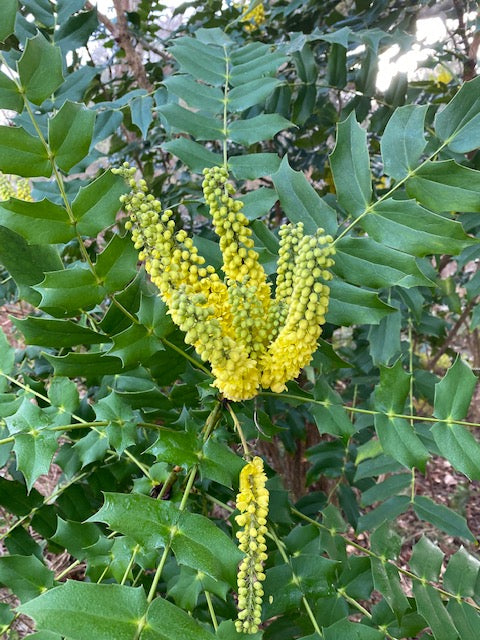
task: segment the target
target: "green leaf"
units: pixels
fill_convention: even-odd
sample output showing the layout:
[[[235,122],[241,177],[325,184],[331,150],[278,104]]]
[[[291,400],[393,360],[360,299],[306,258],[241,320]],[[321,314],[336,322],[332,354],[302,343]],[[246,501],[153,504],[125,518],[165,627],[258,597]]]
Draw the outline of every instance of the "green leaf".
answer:
[[[286,56],[278,51],[271,51],[270,46],[262,43],[257,43],[257,48],[248,50],[248,55],[245,55],[245,47],[233,53],[231,57],[233,64],[229,78],[233,87],[238,87],[243,86],[252,81],[269,76],[275,73],[279,66],[286,61]]]
[[[289,165],[287,156],[285,156],[278,171],[272,177],[281,205],[290,221],[295,223],[302,222],[306,233],[311,234],[315,233],[318,228],[323,228],[327,233],[334,234],[337,228],[336,214],[316,192],[302,172],[294,171]]]
[[[453,424],[437,423],[433,426],[431,431],[435,441],[442,455],[453,465],[455,469],[463,473],[472,480],[480,480],[480,446],[478,442],[470,432],[463,426]]]
[[[161,115],[164,116],[168,123],[174,130],[191,134],[197,140],[222,140],[224,137],[222,122],[189,110],[177,104],[167,104],[161,106],[158,110]]]
[[[430,498],[424,496],[416,496],[413,503],[413,507],[418,517],[429,522],[438,528],[450,535],[461,537],[474,542],[475,538],[469,529],[466,520],[456,512],[443,505],[434,503]]]
[[[18,175],[24,177],[32,177],[39,176],[50,177],[52,170],[51,160],[48,157],[46,149],[38,138],[31,135],[21,127],[0,126],[0,170],[4,173]]]
[[[436,133],[441,140],[448,141],[449,148],[454,152],[465,153],[475,149],[480,145],[480,97],[479,92],[480,80],[477,76],[473,81],[465,82],[455,96],[444,109],[437,112],[434,123]]]
[[[256,179],[265,176],[269,176],[278,171],[281,161],[277,154],[271,153],[256,153],[244,155],[233,156],[228,159],[228,164],[234,177],[240,180],[249,179]]]
[[[80,560],[82,560],[88,557],[88,549],[94,546],[99,540],[102,534],[99,526],[92,523],[82,523],[74,521],[66,521],[59,517],[57,518],[57,529],[52,537],[52,541],[67,550],[69,554]]]
[[[243,111],[258,104],[263,104],[273,91],[280,83],[279,78],[263,77],[233,88],[229,93],[227,107],[230,112],[236,112]]]
[[[400,311],[396,311],[383,318],[378,325],[372,325],[369,330],[368,335],[370,354],[373,362],[376,366],[381,365],[387,365],[401,353],[401,339],[402,315]]]
[[[158,598],[153,601],[148,610],[145,630],[141,633],[140,640],[214,640],[214,636],[202,626],[193,618],[184,611],[162,598]]]
[[[1,374],[11,375],[12,373],[15,361],[15,350],[10,344],[3,330],[0,327],[0,392],[6,392],[9,387],[9,383],[5,377]]]
[[[54,376],[51,379],[48,395],[53,406],[58,407],[59,411],[73,413],[78,407],[80,402],[78,390],[76,384],[67,378]]]
[[[200,468],[202,476],[215,481],[227,487],[231,488],[244,465],[243,461],[240,457],[233,453],[227,445],[216,441],[211,438],[203,445],[202,456],[200,459]]]
[[[29,491],[38,477],[48,472],[53,456],[57,449],[57,440],[58,434],[47,429],[52,425],[51,419],[38,407],[25,398],[15,414],[5,419],[10,432],[15,436],[14,450],[16,454],[18,468],[24,475]]]
[[[130,327],[112,337],[113,345],[108,352],[110,356],[115,356],[121,359],[124,367],[130,367],[144,362],[160,351],[164,349],[163,345],[160,339],[152,335],[143,325],[133,324]]]
[[[440,593],[428,584],[419,583],[414,580],[413,589],[418,611],[423,617],[432,630],[435,640],[452,640],[458,638],[458,633],[443,603]]]
[[[18,8],[18,4],[17,0],[4,0],[2,4],[2,20],[0,24],[0,41],[5,41],[8,36],[14,32],[15,22],[17,12]]]
[[[235,120],[229,125],[227,135],[232,141],[242,145],[249,146],[258,142],[271,139],[279,132],[285,129],[292,127],[292,123],[280,115],[276,114],[262,114],[245,120]]]
[[[378,242],[413,255],[422,257],[427,255],[445,253],[449,255],[457,255],[466,247],[477,242],[466,235],[461,224],[433,213],[422,207],[413,200],[396,200],[390,198],[378,204],[361,220],[360,224],[367,233]]]
[[[396,495],[411,485],[411,475],[407,473],[398,474],[392,475],[381,482],[379,482],[362,493],[361,500],[361,506],[370,506],[376,502],[383,501],[392,495]]]
[[[345,280],[354,284],[377,289],[396,285],[408,288],[415,286],[433,286],[432,282],[426,278],[419,268],[414,257],[376,242],[370,238],[360,238],[344,237],[336,245],[335,265],[332,270]]]
[[[116,374],[122,371],[122,364],[119,358],[106,355],[105,352],[89,352],[87,353],[70,353],[64,356],[52,356],[45,353],[45,358],[52,364],[56,375],[70,377],[79,377],[87,379],[98,378],[99,376]]]
[[[345,208],[348,213],[355,216],[362,214],[369,206],[372,194],[370,167],[366,136],[366,132],[357,122],[353,111],[346,120],[338,124],[336,145],[330,157],[330,161],[339,204]]]
[[[21,602],[26,602],[38,596],[47,589],[53,587],[54,579],[53,571],[49,570],[36,556],[3,555],[0,559],[0,582],[7,587],[19,598]]]
[[[266,572],[264,608],[264,616],[268,618],[297,609],[300,605],[303,595],[318,597],[319,596],[325,597],[332,594],[332,584],[338,563],[318,555],[302,555],[291,559],[290,565],[284,564],[270,568]],[[301,582],[295,580],[294,575],[300,576]]]
[[[9,109],[21,113],[24,105],[22,97],[15,82],[5,75],[4,73],[0,72],[0,108],[5,109]],[[0,29],[0,36],[1,34],[1,27]]]
[[[129,235],[122,236],[115,234],[105,249],[99,255],[95,267],[96,273],[107,293],[111,293],[123,290],[135,277],[137,270],[138,254]]]
[[[443,582],[446,590],[456,595],[464,597],[474,597],[475,591],[480,569],[480,561],[469,553],[462,547],[450,557],[447,568],[443,576]]]
[[[98,401],[94,407],[96,418],[101,421],[109,421],[106,431],[110,443],[120,455],[129,446],[135,444],[136,428],[136,421],[134,413],[132,409],[118,394],[113,391],[107,396]]]
[[[42,282],[34,287],[42,296],[40,307],[55,316],[75,316],[82,310],[92,309],[105,298],[105,289],[97,283],[94,275],[85,264],[77,264],[68,269],[46,273]]]
[[[380,367],[380,382],[375,389],[375,407],[386,413],[403,413],[405,407],[405,403],[410,390],[410,383],[411,375],[403,369],[402,361],[400,359],[391,367]]]
[[[393,496],[384,502],[378,507],[361,516],[358,521],[357,530],[358,532],[375,529],[386,521],[394,521],[399,515],[407,510],[410,504],[410,498],[407,496]]]
[[[352,423],[342,406],[342,400],[339,394],[329,387],[329,386],[321,377],[317,382],[315,388],[315,399],[319,401],[323,401],[323,406],[320,404],[312,404],[310,411],[311,411],[320,434],[327,433],[331,435],[344,436],[349,437],[356,431],[355,427]]]
[[[411,424],[406,419],[394,418],[390,418],[384,415],[375,415],[375,428],[383,449],[388,454],[395,459],[408,468],[417,468],[424,472],[426,463],[430,457],[428,452],[420,439],[416,434]]]
[[[216,86],[222,86],[225,81],[226,64],[223,51],[220,47],[206,45],[193,38],[185,37],[175,38],[174,44],[171,48],[170,51],[180,64],[182,70],[192,74],[194,78],[202,80]]]
[[[39,31],[36,36],[28,39],[23,53],[17,64],[21,84],[25,92],[26,97],[35,104],[39,105],[47,98],[63,83],[62,60],[61,52],[59,48],[49,43]]]
[[[166,78],[163,84],[167,87],[169,91],[183,100],[190,106],[212,113],[213,115],[223,113],[223,92],[218,88],[197,82],[188,75],[173,75]]]
[[[406,184],[406,189],[409,196],[416,198],[421,204],[437,212],[451,211],[474,212],[480,212],[480,171],[457,164],[453,159],[439,162],[427,162],[418,169],[413,176],[409,178]]]
[[[203,516],[179,510],[173,503],[156,500],[140,494],[131,495],[123,494],[105,493],[105,503],[98,513],[88,520],[105,522],[113,529],[129,537],[146,549],[154,547],[165,546],[171,539],[171,547],[179,563],[201,571],[218,580],[224,580],[233,586],[235,583],[236,567],[242,555],[232,541],[208,519]]]
[[[62,18],[65,12],[58,10],[58,23],[59,27],[55,32],[55,44],[60,47],[64,56],[68,52],[79,48],[87,44],[89,38],[92,33],[98,26],[97,10],[88,11],[84,11],[68,18]],[[78,9],[82,9],[85,3],[81,3]]]
[[[68,171],[88,155],[92,138],[96,115],[94,111],[87,109],[84,105],[67,100],[53,118],[48,121],[48,137],[51,150],[54,155],[56,164],[64,171]]]
[[[82,326],[76,322],[65,320],[57,320],[31,316],[21,319],[12,317],[11,320],[15,327],[21,331],[27,344],[48,347],[70,347],[78,345],[86,345],[104,343],[109,341],[109,337],[103,334]]]
[[[467,414],[476,384],[477,379],[468,365],[458,356],[456,360],[445,376],[435,387],[434,416],[444,420],[463,420]]]
[[[143,326],[152,334],[160,338],[164,337],[170,334],[174,328],[174,324],[170,317],[166,303],[158,296],[154,295],[152,296],[142,295],[138,312],[138,317]]]
[[[402,614],[411,607],[403,591],[399,578],[398,570],[391,564],[387,562],[383,562],[375,558],[371,559],[372,574],[374,582],[374,587],[378,592],[382,594],[394,614]]]
[[[112,174],[110,170],[106,172],[85,187],[82,187],[71,205],[75,219],[78,223],[77,228],[81,235],[94,236],[115,223],[116,215],[120,207],[119,197],[128,192],[129,188],[121,176]]]
[[[46,629],[66,636],[72,640],[90,640],[94,638],[101,638],[105,640],[132,640],[140,620],[147,610],[147,603],[145,593],[142,587],[135,588],[113,584],[96,584],[69,580],[65,584],[50,590],[21,607],[21,612],[34,619],[39,629]]]
[[[66,243],[75,237],[75,230],[64,207],[53,203],[45,199],[35,202],[24,201],[13,198],[0,203],[0,224],[19,234],[32,244],[43,244]]]
[[[480,622],[480,618],[477,610],[465,602],[459,602],[452,598],[448,603],[447,610],[450,615],[459,634],[460,640],[477,640],[478,634],[478,630]]]
[[[372,628],[357,622],[352,622],[346,619],[337,622],[329,627],[324,628],[324,640],[352,640],[384,640],[385,636],[383,632]]]
[[[335,87],[342,88],[347,84],[347,77],[346,58],[347,52],[345,47],[337,43],[332,43],[328,56],[327,69],[327,83]]]
[[[416,167],[426,145],[424,134],[424,123],[428,105],[419,105],[413,104],[397,108],[389,120],[381,140],[381,150],[385,173],[397,180],[404,178]]]
[[[415,544],[410,561],[410,566],[416,575],[428,581],[437,581],[440,574],[444,555],[438,547],[426,537],[422,536],[419,541]]]
[[[275,190],[269,188],[261,187],[242,195],[241,198],[244,205],[243,212],[246,217],[251,221],[255,220],[268,214],[277,200],[277,195]]]
[[[176,156],[194,172],[201,174],[204,168],[219,166],[222,164],[222,156],[211,151],[194,141],[184,137],[180,137],[162,144],[163,149]]]
[[[73,449],[80,460],[82,464],[82,468],[98,460],[103,460],[108,449],[109,441],[104,431],[96,430],[92,430],[85,436],[80,439],[74,444]]]
[[[216,442],[210,438],[203,446],[199,441],[198,435],[190,431],[180,431],[162,430],[161,434],[154,444],[148,449],[161,461],[188,467],[198,463],[203,476],[231,488],[241,469],[244,465],[242,459],[235,455],[226,445]]]
[[[375,293],[362,289],[336,279],[329,283],[331,293],[327,321],[340,326],[347,326],[355,324],[378,324],[388,313],[392,313],[395,309],[381,301]]]
[[[146,95],[135,98],[130,102],[130,106],[132,122],[135,125],[139,128],[142,134],[142,138],[146,140],[149,128],[153,120],[153,100],[151,96]]]

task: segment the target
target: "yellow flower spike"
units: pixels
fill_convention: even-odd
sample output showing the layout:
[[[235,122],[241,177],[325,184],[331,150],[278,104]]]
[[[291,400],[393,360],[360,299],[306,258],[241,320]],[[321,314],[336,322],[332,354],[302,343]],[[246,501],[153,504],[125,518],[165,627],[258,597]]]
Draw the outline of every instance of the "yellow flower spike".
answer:
[[[29,179],[17,177],[12,180],[12,176],[8,177],[4,174],[0,172],[0,201],[5,201],[12,197],[21,200],[33,202],[31,194],[31,187]]]
[[[246,464],[240,473],[239,486],[239,491],[236,502],[236,506],[241,515],[236,516],[236,521],[243,529],[237,533],[240,550],[245,553],[245,557],[240,564],[237,578],[238,590],[238,618],[235,624],[237,631],[249,634],[255,634],[261,621],[261,607],[263,592],[262,583],[265,579],[263,564],[267,557],[265,552],[266,546],[262,542],[266,528],[260,521],[264,522],[267,514],[269,493],[265,486],[267,478],[263,468],[263,460],[259,457],[254,457],[252,461]]]
[[[265,12],[263,3],[259,3],[259,4],[247,13],[242,17],[241,21],[245,23],[244,27],[247,32],[252,32],[260,26],[266,21]],[[248,6],[249,2],[246,3]]]
[[[124,176],[132,191],[120,199],[130,217],[125,226],[131,230],[133,242],[153,282],[157,286],[173,320],[185,333],[185,343],[193,345],[202,360],[210,362],[215,385],[229,400],[238,401],[254,398],[261,386],[281,393],[287,381],[298,376],[300,369],[309,363],[315,350],[328,307],[329,289],[325,282],[332,278],[329,269],[333,263],[332,238],[319,229],[314,236],[304,235],[303,223],[284,225],[280,230],[280,244],[275,299],[271,298],[266,274],[253,247],[252,233],[242,209],[243,204],[233,197],[236,188],[228,181],[228,172],[222,166],[204,170],[203,188],[205,200],[210,209],[223,257],[223,280],[204,260],[184,230],[176,231],[172,211],[162,211],[160,202],[148,193],[145,180],[134,180],[135,169],[126,165],[113,171]],[[264,519],[267,513],[268,493],[265,504],[260,491],[257,516]],[[248,505],[249,513],[253,513],[256,507]],[[259,539],[259,551],[263,551],[263,542]]]

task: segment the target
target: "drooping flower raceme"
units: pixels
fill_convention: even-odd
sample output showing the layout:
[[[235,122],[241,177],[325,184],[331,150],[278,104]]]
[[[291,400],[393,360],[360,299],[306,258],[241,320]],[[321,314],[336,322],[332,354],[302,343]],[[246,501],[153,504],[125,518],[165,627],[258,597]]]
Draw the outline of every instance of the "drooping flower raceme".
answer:
[[[245,556],[239,567],[237,582],[238,586],[238,619],[235,624],[237,631],[252,634],[256,633],[261,620],[261,609],[263,592],[262,583],[265,579],[263,568],[264,563],[267,558],[265,535],[267,531],[266,518],[268,513],[269,493],[265,486],[266,476],[263,470],[263,462],[260,457],[256,457],[244,466],[240,474],[239,492],[237,496],[236,505],[241,514],[235,518],[238,525],[243,528],[237,533],[240,550],[244,552]]]
[[[201,359],[210,362],[215,386],[229,399],[236,401],[254,397],[262,387],[278,392],[285,389],[286,382],[298,376],[301,369],[309,363],[316,348],[328,308],[330,271],[334,250],[331,238],[320,228],[314,235],[305,235],[302,223],[281,226],[278,268],[274,296],[254,245],[248,220],[242,212],[243,203],[233,197],[235,190],[224,168],[216,167],[204,171],[203,192],[213,220],[223,258],[222,277],[202,257],[184,230],[176,231],[171,210],[162,211],[160,202],[147,192],[146,181],[134,179],[135,170],[127,164],[115,171],[124,175],[131,187],[131,193],[121,198],[130,219],[126,225],[132,232],[132,238],[150,276],[168,307],[173,320],[185,333],[185,342],[194,346]]]

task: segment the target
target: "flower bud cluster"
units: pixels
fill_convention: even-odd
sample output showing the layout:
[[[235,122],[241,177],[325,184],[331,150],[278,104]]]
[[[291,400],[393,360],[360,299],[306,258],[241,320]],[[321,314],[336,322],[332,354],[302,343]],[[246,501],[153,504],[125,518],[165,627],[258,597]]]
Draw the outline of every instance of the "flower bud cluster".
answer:
[[[247,32],[252,32],[260,26],[266,21],[265,12],[263,3],[260,3],[250,11],[242,17],[242,22],[247,23],[243,26]],[[249,3],[247,1],[247,6]]]
[[[240,564],[237,578],[238,590],[238,619],[235,624],[238,632],[253,634],[257,632],[261,619],[261,611],[263,591],[262,583],[265,579],[265,574],[263,569],[264,563],[267,558],[265,535],[267,531],[266,522],[268,511],[269,493],[265,486],[267,479],[263,469],[263,460],[256,456],[251,462],[247,463],[240,473],[240,485],[235,507],[241,512],[235,518],[238,525],[243,528],[237,533],[239,549],[245,553],[245,557]]]
[[[28,179],[17,177],[15,183],[4,174],[0,172],[0,201],[5,201],[12,197],[26,201],[33,201],[31,194],[31,187]]]
[[[297,377],[301,369],[309,363],[316,348],[328,308],[330,289],[325,283],[331,279],[332,275],[329,269],[334,263],[332,256],[334,252],[332,236],[324,235],[324,230],[320,228],[313,236],[303,236],[303,223],[298,223],[292,232],[297,241],[293,265],[285,268],[285,273],[291,270],[291,285],[282,287],[279,295],[283,296],[287,291],[288,309],[284,323],[275,339],[269,346],[267,354],[262,360],[262,376],[261,383],[263,387],[269,387],[275,392],[282,392],[286,387],[286,382]],[[293,254],[289,259],[290,264],[293,260]]]
[[[287,381],[296,377],[314,353],[328,307],[329,287],[324,283],[331,278],[329,269],[333,263],[332,238],[319,229],[314,236],[304,235],[303,224],[283,226],[280,230],[280,248],[275,299],[271,297],[270,285],[255,249],[247,218],[242,212],[243,203],[233,198],[235,190],[225,168],[215,167],[204,171],[203,189],[205,200],[210,210],[222,253],[224,278],[220,277],[198,252],[191,239],[184,230],[176,230],[172,210],[162,211],[160,202],[147,192],[146,181],[134,179],[135,169],[125,163],[121,169],[112,170],[124,176],[132,191],[121,199],[130,218],[125,227],[131,230],[132,238],[146,269],[168,307],[173,320],[185,333],[185,342],[193,345],[201,358],[210,362],[216,386],[227,398],[235,401],[253,398],[261,387],[282,391]]]

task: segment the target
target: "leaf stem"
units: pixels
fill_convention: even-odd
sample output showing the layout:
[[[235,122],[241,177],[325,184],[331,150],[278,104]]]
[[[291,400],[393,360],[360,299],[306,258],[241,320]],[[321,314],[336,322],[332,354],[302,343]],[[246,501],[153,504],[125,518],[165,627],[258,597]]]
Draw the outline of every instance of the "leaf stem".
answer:
[[[215,632],[218,630],[218,623],[214,609],[210,593],[206,590],[204,590],[204,593],[209,611]]]
[[[244,456],[248,461],[251,457],[250,451],[241,426],[239,421],[236,415],[231,407],[229,403],[227,403],[227,408],[231,416],[236,430],[239,436],[244,452]]]
[[[446,140],[429,156],[417,167],[409,171],[407,175],[396,183],[389,191],[374,202],[368,205],[362,213],[354,220],[334,239],[332,244],[333,246],[346,235],[349,231],[355,227],[360,220],[370,213],[372,213],[377,206],[384,201],[389,198],[427,163],[431,161],[438,153],[450,143],[450,140]]]

